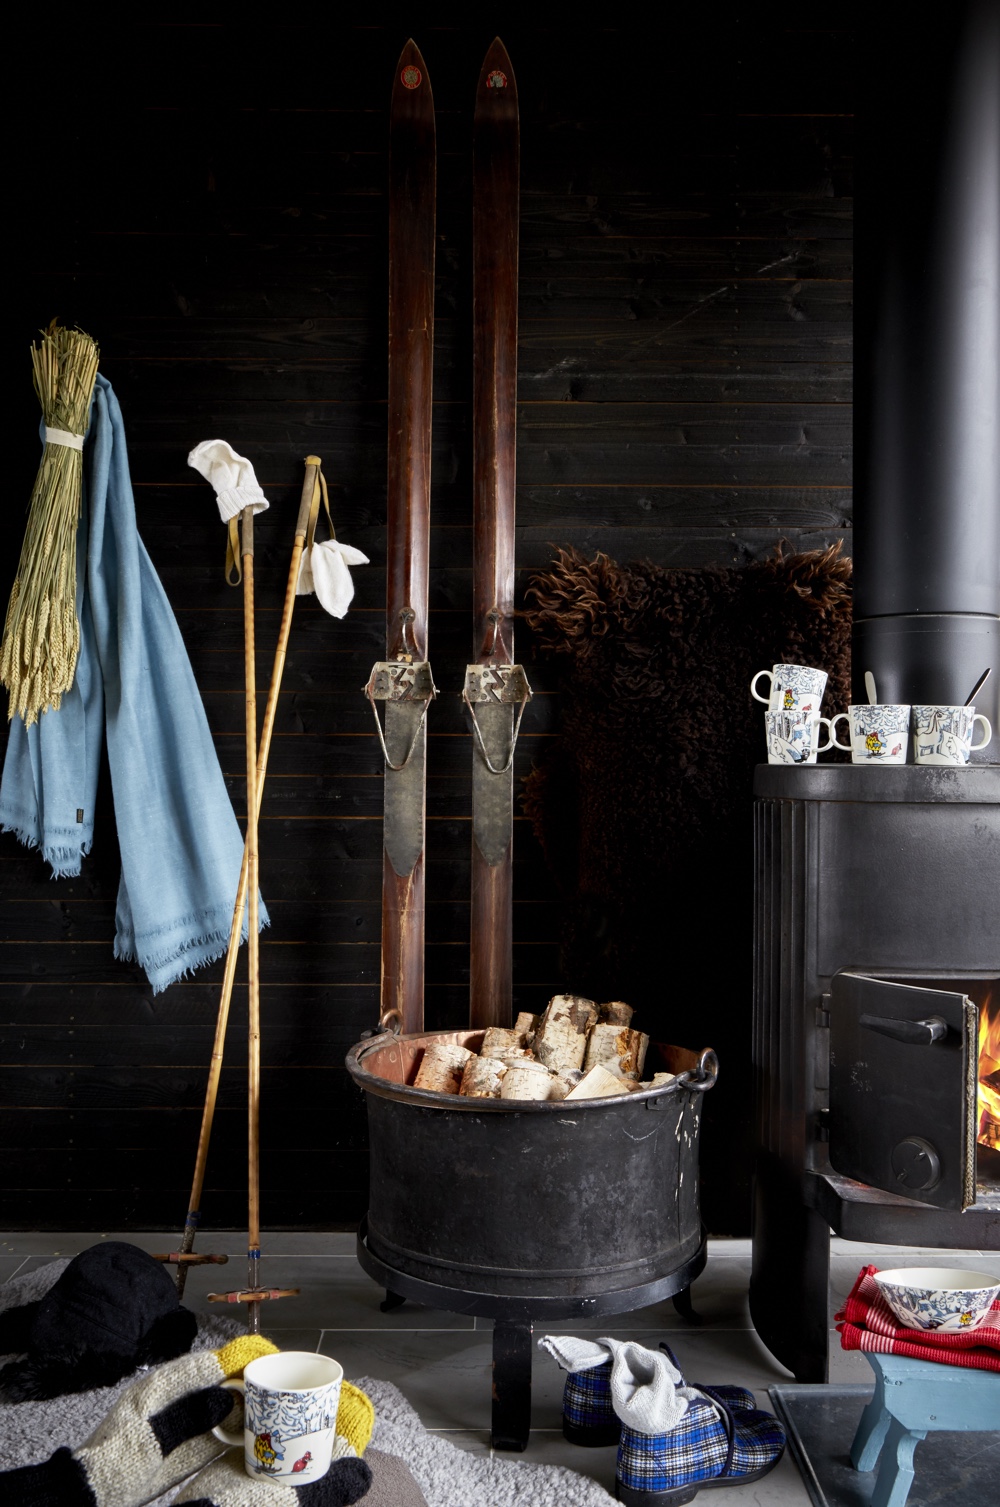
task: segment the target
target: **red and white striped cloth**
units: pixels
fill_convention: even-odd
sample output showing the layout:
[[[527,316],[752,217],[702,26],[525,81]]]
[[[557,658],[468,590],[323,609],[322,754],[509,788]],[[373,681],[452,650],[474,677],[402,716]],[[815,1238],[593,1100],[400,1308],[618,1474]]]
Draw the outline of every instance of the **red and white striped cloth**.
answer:
[[[877,1267],[870,1265],[863,1267],[843,1307],[835,1316],[836,1327],[840,1333],[842,1348],[900,1355],[947,1364],[1000,1372],[1000,1299],[994,1301],[986,1317],[976,1329],[961,1331],[924,1331],[900,1327],[874,1279]]]

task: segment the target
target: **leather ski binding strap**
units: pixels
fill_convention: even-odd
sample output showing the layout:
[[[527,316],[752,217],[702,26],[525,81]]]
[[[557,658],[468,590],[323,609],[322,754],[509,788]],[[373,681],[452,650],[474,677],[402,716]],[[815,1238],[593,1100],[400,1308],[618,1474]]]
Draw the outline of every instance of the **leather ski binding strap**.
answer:
[[[469,664],[467,668],[462,698],[472,717],[473,732],[481,755],[491,773],[499,775],[507,772],[512,764],[523,713],[533,694],[522,665]],[[475,710],[476,705],[518,705],[518,711],[513,730],[509,754],[505,764],[499,769],[492,763],[486,748]]]
[[[376,661],[364,691],[371,705],[378,735],[386,766],[394,772],[400,772],[409,762],[424,724],[430,703],[437,695],[430,664],[425,660],[413,661],[409,655],[402,655],[395,661]],[[387,702],[423,702],[423,707],[405,756],[400,764],[393,762],[389,755],[376,705],[379,700]]]

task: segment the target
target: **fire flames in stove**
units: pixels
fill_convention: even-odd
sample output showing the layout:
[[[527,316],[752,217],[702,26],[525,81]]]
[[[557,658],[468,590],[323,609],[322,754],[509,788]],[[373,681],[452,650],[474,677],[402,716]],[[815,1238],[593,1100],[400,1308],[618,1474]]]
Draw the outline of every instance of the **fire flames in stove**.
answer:
[[[979,1025],[978,1084],[978,1101],[979,1113],[978,1142],[1000,1153],[1000,1002],[994,1004],[990,995],[981,1005]]]

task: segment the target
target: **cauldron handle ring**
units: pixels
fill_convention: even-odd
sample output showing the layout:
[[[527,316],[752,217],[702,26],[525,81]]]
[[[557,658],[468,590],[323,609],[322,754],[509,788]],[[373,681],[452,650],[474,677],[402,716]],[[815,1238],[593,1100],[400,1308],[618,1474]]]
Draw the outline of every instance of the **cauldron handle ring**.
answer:
[[[719,1065],[717,1055],[713,1049],[709,1048],[703,1050],[700,1055],[697,1068],[693,1073],[686,1073],[681,1075],[681,1079],[690,1090],[701,1093],[705,1092],[714,1086],[717,1078]]]

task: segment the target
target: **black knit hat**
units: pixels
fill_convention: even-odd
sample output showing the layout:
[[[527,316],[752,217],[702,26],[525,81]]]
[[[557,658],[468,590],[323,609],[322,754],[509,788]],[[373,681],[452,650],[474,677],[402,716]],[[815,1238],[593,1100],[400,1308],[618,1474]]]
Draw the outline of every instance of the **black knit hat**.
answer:
[[[171,1359],[190,1350],[198,1326],[194,1314],[180,1305],[174,1283],[165,1266],[136,1246],[116,1241],[93,1245],[75,1257],[41,1300],[0,1314],[0,1353],[24,1353],[25,1358],[0,1369],[0,1397],[9,1402],[48,1398],[113,1384],[139,1367]]]

